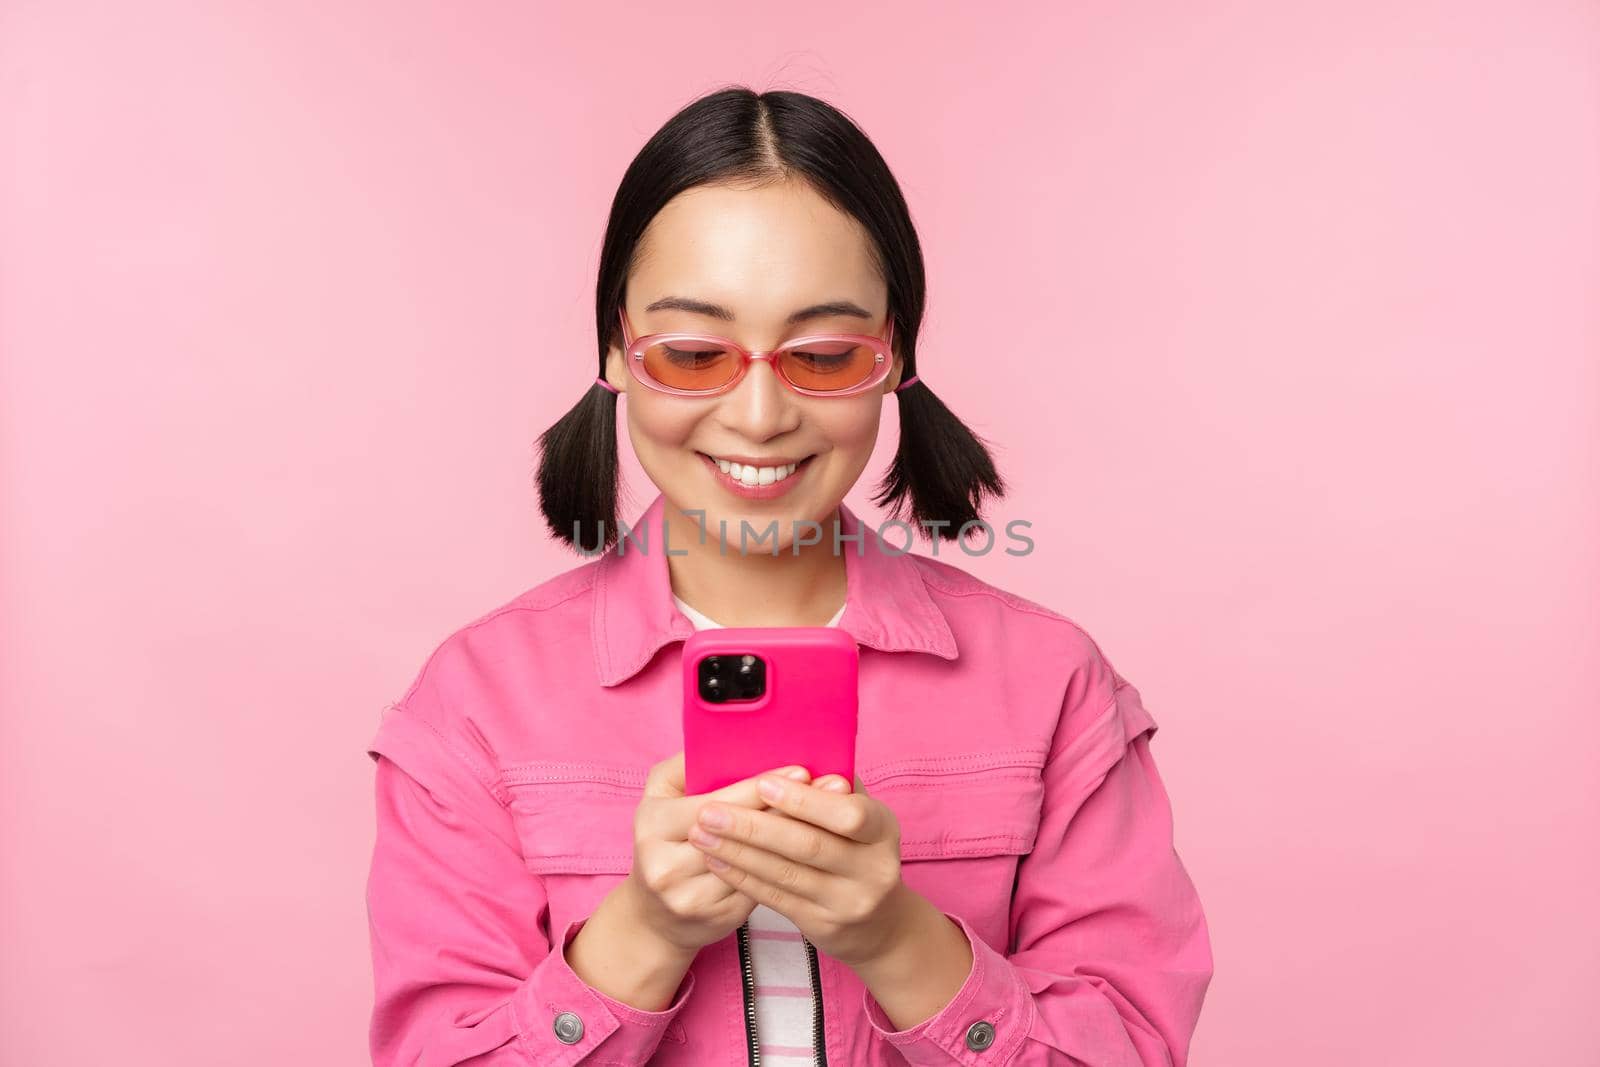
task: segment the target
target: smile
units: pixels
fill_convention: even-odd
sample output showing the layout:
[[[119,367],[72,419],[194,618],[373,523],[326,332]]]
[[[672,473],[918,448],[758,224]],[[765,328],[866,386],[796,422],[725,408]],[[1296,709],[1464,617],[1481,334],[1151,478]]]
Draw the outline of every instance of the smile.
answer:
[[[769,499],[785,493],[799,480],[797,476],[807,468],[814,457],[808,456],[798,460],[760,464],[732,460],[703,453],[697,453],[725,487],[743,497],[751,499]]]

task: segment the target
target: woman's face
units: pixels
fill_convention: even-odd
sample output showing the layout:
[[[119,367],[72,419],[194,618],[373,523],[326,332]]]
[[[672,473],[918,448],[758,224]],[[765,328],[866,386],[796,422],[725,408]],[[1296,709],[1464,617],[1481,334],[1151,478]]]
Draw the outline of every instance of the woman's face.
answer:
[[[632,333],[699,332],[730,338],[752,351],[769,351],[792,337],[821,333],[884,335],[888,310],[886,285],[875,269],[868,237],[853,218],[835,209],[803,182],[787,182],[758,188],[698,187],[676,196],[655,216],[644,234],[637,263],[626,287],[626,309]],[[772,552],[772,542],[755,540],[776,519],[779,550],[793,542],[797,521],[824,522],[859,478],[874,449],[884,396],[900,382],[902,361],[897,352],[889,378],[864,394],[839,398],[802,396],[784,387],[767,361],[755,360],[735,388],[717,397],[689,398],[664,394],[639,384],[625,367],[619,332],[607,359],[607,381],[626,392],[627,429],[642,466],[669,503],[681,510],[704,510],[707,532],[714,538],[724,522],[730,550],[738,549],[741,519],[751,524],[750,552]],[[797,470],[763,491],[788,486],[776,495],[754,500],[731,485],[715,460],[751,460],[759,467],[799,462]],[[792,314],[822,304],[852,305],[867,313],[863,317],[840,309],[791,325]],[[661,304],[670,298],[718,306],[730,317]]]

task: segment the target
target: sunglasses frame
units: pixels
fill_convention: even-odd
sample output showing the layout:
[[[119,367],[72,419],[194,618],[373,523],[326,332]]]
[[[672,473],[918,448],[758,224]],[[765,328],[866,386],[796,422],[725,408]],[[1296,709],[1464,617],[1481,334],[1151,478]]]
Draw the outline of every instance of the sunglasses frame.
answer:
[[[731,339],[713,334],[682,332],[649,334],[633,338],[625,307],[618,308],[625,345],[624,358],[634,379],[647,388],[670,395],[693,398],[715,397],[734,389],[745,376],[754,360],[768,360],[776,376],[785,387],[800,395],[833,398],[857,396],[882,383],[892,371],[894,320],[892,313],[888,318],[885,337],[847,333],[815,334],[790,339],[773,350],[751,351]],[[707,341],[722,345],[740,356],[740,366],[732,379],[717,388],[706,390],[685,390],[669,386],[653,378],[644,364],[644,352],[655,344],[686,340]],[[815,342],[845,341],[871,347],[877,357],[873,371],[860,383],[842,390],[813,390],[796,385],[786,377],[776,356],[787,350]]]

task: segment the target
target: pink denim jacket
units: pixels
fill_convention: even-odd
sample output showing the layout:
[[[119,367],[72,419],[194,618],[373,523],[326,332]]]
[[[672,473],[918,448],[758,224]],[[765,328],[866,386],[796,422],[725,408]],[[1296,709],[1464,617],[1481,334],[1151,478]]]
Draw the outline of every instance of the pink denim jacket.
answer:
[[[1183,1066],[1213,968],[1208,929],[1194,885],[1174,849],[1170,804],[1149,747],[1157,726],[1137,693],[1081,628],[1061,615],[985,583],[941,559],[898,553],[841,506],[848,600],[840,624],[860,646],[858,777],[900,820],[903,880],[957,923],[970,940],[974,963],[959,993],[932,1018],[898,1032],[851,969],[819,954],[814,992],[820,1064]],[[733,1067],[759,1059],[746,1024],[747,987],[735,935],[702,949],[665,1010],[641,1011],[592,989],[566,964],[564,950],[598,902],[631,869],[632,819],[648,767],[681,749],[679,649],[694,628],[672,601],[658,495],[635,526],[636,539],[548,580],[456,631],[435,649],[402,699],[387,708],[368,753],[376,763],[377,835],[366,889],[376,992],[369,1042],[374,1065],[667,1065]]]

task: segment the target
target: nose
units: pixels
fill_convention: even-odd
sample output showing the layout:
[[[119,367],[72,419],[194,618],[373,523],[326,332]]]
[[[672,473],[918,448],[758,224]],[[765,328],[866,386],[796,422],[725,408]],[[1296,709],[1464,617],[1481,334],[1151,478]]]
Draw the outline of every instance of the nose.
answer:
[[[757,359],[752,362],[741,381],[723,397],[719,409],[719,416],[726,426],[752,442],[761,442],[794,429],[798,424],[799,413],[792,393],[783,385],[769,359]]]

